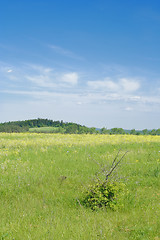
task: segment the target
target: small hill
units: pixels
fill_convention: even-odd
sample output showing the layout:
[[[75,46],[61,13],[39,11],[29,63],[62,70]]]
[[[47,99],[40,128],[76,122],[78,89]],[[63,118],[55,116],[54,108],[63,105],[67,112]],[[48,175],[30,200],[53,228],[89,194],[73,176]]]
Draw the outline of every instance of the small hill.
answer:
[[[55,133],[69,133],[76,134],[89,133],[93,134],[94,133],[98,133],[99,131],[94,128],[89,128],[76,123],[59,121],[55,121],[51,120],[38,118],[39,119],[35,119],[20,121],[14,121],[2,123],[0,123],[0,132],[9,132],[7,133],[16,132],[32,132]]]

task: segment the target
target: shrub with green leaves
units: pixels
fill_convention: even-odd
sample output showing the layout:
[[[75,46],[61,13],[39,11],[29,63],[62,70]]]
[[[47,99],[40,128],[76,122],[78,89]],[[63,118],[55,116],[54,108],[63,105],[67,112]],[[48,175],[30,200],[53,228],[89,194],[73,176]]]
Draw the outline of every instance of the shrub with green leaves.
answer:
[[[88,207],[89,207],[93,210],[95,210],[99,208],[104,208],[108,207],[113,210],[117,210],[117,209],[122,207],[123,205],[122,200],[125,193],[125,185],[124,183],[116,182],[96,182],[96,183],[90,186],[86,193],[86,196],[84,200],[83,199],[83,204]]]
[[[118,155],[119,157],[120,149],[119,151],[114,159],[110,168],[108,172],[107,167],[108,166],[105,166],[101,169],[100,174],[100,179],[97,175],[97,180],[91,185],[89,187],[85,194],[86,195],[83,201],[83,204],[88,207],[89,207],[93,210],[95,210],[99,208],[107,208],[107,207],[113,210],[115,210],[122,207],[123,205],[123,197],[126,192],[126,185],[123,183],[115,179],[113,175],[114,170],[115,170],[126,154],[127,153],[126,151],[118,161]]]

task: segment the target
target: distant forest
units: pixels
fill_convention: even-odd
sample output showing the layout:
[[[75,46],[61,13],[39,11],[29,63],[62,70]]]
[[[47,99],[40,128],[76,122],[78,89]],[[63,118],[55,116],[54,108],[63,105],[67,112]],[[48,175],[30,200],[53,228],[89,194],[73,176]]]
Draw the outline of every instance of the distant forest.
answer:
[[[136,131],[135,129],[129,130],[125,130],[121,128],[116,128],[108,129],[104,127],[100,129],[94,128],[96,127],[89,128],[76,123],[59,121],[55,121],[51,120],[38,118],[38,119],[27,120],[21,121],[14,121],[2,123],[0,123],[0,132],[5,132],[9,133],[16,132],[44,132],[49,133],[78,134],[121,134],[142,135],[160,135],[160,128],[158,129],[149,130],[145,129],[141,131]]]

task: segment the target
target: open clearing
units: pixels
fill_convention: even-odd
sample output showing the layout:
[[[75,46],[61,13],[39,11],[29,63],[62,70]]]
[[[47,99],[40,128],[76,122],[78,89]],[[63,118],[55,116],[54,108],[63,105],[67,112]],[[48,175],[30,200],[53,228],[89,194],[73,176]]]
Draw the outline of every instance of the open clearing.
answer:
[[[156,240],[160,239],[160,136],[154,136],[109,135],[74,135],[52,134],[38,134],[34,133],[12,134],[0,133],[0,217],[1,221],[0,228],[0,239],[11,240],[33,239],[42,240],[78,239],[82,240],[91,239],[120,239],[124,240],[133,239],[146,240],[151,239]],[[119,176],[125,177],[121,180],[125,182],[129,193],[124,197],[124,207],[117,211],[101,209],[97,211],[93,211],[79,204],[84,195],[84,189],[92,182],[96,172],[99,170],[99,164],[111,164],[119,149],[121,149],[120,155],[127,151],[129,151],[118,169]]]

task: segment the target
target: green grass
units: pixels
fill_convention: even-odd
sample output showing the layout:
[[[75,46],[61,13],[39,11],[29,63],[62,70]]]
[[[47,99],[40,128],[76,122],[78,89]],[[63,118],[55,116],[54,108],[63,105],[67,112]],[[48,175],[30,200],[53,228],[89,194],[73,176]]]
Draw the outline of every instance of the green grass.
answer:
[[[35,128],[31,128],[30,127],[29,132],[38,133],[56,133],[57,132],[59,128],[55,127],[37,127]]]
[[[142,138],[138,136],[134,137],[130,136],[125,141],[123,137],[113,136],[94,136],[84,135],[80,136],[53,134],[0,134],[0,235],[0,239],[11,240],[34,239],[41,240],[80,239],[78,240],[95,239],[116,239],[123,240],[134,239],[139,240],[160,239],[160,154],[160,137]],[[97,162],[101,164],[110,164],[120,148],[122,154],[128,150],[128,153],[118,169],[119,176],[123,176],[129,192],[124,198],[124,208],[117,211],[105,210],[92,211],[79,204],[84,195],[84,190],[91,182],[99,168]]]

